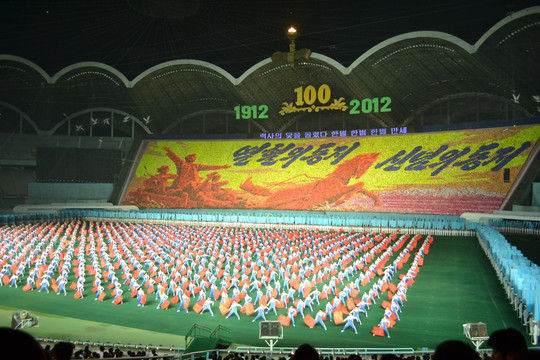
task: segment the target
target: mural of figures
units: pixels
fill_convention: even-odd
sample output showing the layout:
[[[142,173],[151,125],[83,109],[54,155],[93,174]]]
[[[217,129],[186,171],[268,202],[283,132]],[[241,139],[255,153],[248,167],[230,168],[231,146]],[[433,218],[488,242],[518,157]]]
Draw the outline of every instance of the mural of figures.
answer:
[[[134,175],[123,193],[122,205],[135,205],[141,208],[207,208],[390,212],[460,214],[464,212],[489,212],[499,208],[540,135],[540,126],[523,126],[519,127],[447,132],[365,137],[228,141],[147,140],[143,142],[144,150],[135,165]],[[505,168],[510,175],[509,181],[503,181]]]

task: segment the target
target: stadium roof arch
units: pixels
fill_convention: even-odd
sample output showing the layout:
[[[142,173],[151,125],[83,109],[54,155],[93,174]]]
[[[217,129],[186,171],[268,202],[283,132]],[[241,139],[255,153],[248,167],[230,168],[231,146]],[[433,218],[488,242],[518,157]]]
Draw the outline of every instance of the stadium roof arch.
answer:
[[[9,55],[0,55],[0,108],[4,108],[0,131],[9,132],[20,126],[20,114],[25,114],[25,120],[44,132],[62,129],[58,124],[68,119],[74,128],[87,129],[97,119],[103,127],[101,134],[109,134],[111,126],[127,126],[126,118],[136,119],[137,130],[123,129],[122,133],[132,136],[135,132],[160,134],[189,133],[236,133],[298,131],[306,129],[344,129],[409,126],[445,123],[451,121],[460,122],[536,116],[540,113],[540,12],[539,6],[519,11],[501,20],[491,28],[473,45],[446,33],[427,31],[406,33],[384,40],[361,55],[348,68],[324,54],[316,53],[292,63],[285,58],[277,61],[265,59],[254,65],[237,78],[218,66],[204,61],[182,59],[165,62],[147,69],[131,80],[115,68],[99,62],[81,62],[68,66],[51,76],[36,64],[26,59]],[[296,101],[306,90],[320,90],[324,84],[330,92],[328,101],[341,104],[334,109],[308,110],[286,113],[285,108]],[[390,112],[368,111],[352,116],[350,110],[365,99],[380,101],[383,97],[391,100]],[[250,110],[249,118],[244,119],[240,109]],[[112,121],[104,122],[109,115],[104,109],[111,109]],[[261,110],[267,109],[265,117],[259,115]],[[91,135],[87,130],[78,135]]]

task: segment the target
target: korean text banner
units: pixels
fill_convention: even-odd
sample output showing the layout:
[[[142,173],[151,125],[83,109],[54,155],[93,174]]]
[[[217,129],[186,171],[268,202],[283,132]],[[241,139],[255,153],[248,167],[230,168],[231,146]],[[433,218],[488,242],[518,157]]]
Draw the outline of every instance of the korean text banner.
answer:
[[[539,137],[540,126],[519,127],[402,135],[396,136],[271,140],[214,141],[153,140],[143,142],[144,150],[122,201],[123,205],[135,205],[141,208],[213,208],[348,211],[460,214],[464,212],[483,212],[498,209]]]

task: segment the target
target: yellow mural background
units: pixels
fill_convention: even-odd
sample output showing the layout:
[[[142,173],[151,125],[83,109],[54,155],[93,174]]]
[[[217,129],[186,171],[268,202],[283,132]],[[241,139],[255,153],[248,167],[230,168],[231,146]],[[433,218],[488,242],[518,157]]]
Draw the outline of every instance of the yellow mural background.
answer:
[[[379,157],[360,179],[352,179],[350,184],[362,181],[365,188],[374,191],[405,189],[412,187],[461,187],[466,186],[504,194],[509,190],[511,184],[533,148],[540,135],[540,126],[523,126],[518,127],[432,133],[363,137],[311,139],[301,139],[213,141],[203,140],[149,140],[128,190],[132,191],[141,186],[143,180],[156,173],[158,168],[163,165],[168,165],[171,173],[175,173],[175,165],[165,154],[163,147],[168,147],[181,158],[193,153],[197,155],[196,163],[211,165],[231,165],[228,169],[218,170],[224,180],[230,181],[226,187],[235,190],[250,176],[254,184],[272,189],[278,183],[282,186],[287,183],[304,184],[324,178],[337,168],[329,163],[334,159],[324,160],[310,166],[304,161],[297,160],[285,169],[281,168],[281,162],[268,166],[261,166],[257,160],[261,154],[254,155],[246,166],[234,166],[234,152],[245,146],[260,146],[265,143],[273,145],[280,143],[286,144],[293,143],[299,146],[315,146],[307,155],[311,154],[322,144],[331,142],[336,144],[332,149],[341,145],[351,146],[354,142],[359,142],[359,146],[344,158],[341,163],[359,154],[372,153],[379,153]],[[490,151],[492,157],[497,150],[511,146],[518,148],[526,141],[530,141],[532,145],[503,167],[511,169],[511,183],[503,183],[502,178],[503,169],[496,172],[490,171],[497,163],[493,163],[470,171],[465,171],[451,165],[435,176],[430,175],[435,169],[428,169],[420,171],[404,171],[405,163],[399,171],[384,171],[383,168],[375,169],[375,165],[382,162],[403,149],[408,153],[420,145],[423,151],[434,151],[444,144],[449,146],[448,150],[470,147],[471,151],[456,161],[464,161],[481,146],[497,142],[500,146]],[[198,174],[203,178],[212,171],[202,171]]]

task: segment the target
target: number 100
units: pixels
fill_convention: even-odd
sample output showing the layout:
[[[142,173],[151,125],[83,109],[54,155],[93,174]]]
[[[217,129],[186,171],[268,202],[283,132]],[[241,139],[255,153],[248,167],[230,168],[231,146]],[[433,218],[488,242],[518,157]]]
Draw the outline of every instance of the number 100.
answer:
[[[298,106],[302,106],[305,104],[310,105],[314,104],[316,100],[321,104],[326,104],[331,98],[331,91],[330,87],[326,84],[322,84],[318,89],[311,85],[305,87],[300,87],[293,89],[297,96],[297,99],[295,103]]]

